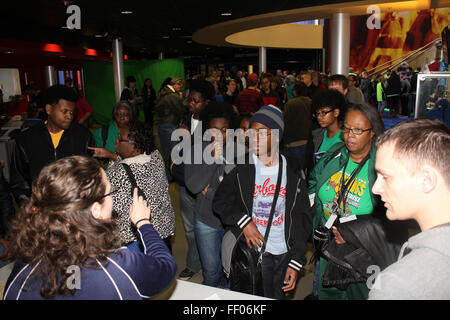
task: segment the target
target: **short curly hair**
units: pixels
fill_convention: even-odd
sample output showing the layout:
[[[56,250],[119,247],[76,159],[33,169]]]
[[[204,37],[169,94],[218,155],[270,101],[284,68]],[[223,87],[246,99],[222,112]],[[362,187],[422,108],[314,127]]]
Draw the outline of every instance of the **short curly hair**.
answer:
[[[44,105],[48,104],[50,105],[54,105],[58,103],[60,99],[63,99],[68,101],[75,102],[79,99],[77,94],[73,89],[63,85],[53,85],[45,90],[43,93],[43,99]]]
[[[201,79],[195,79],[190,82],[190,92],[196,92],[200,93],[203,99],[213,101],[215,96],[215,90],[212,84],[208,81]]]
[[[153,132],[153,128],[150,124],[139,121],[134,121],[129,124],[128,138],[135,143],[135,148],[148,155],[152,153],[156,148],[154,140]]]
[[[229,128],[232,129],[239,128],[239,118],[235,112],[230,104],[222,102],[218,102],[212,101],[204,108],[200,114],[200,119],[203,125],[203,131],[209,128],[209,124],[212,119],[223,118],[227,120],[229,124]]]

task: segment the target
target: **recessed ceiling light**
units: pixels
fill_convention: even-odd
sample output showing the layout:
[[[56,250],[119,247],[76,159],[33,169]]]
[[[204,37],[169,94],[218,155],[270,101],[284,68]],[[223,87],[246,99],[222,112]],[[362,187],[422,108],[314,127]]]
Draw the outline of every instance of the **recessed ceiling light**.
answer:
[[[220,16],[230,16],[233,14],[229,12],[225,12],[220,14],[222,15]]]
[[[126,15],[131,14],[134,12],[132,11],[125,10],[120,12],[122,13],[120,14],[125,14]]]
[[[174,31],[181,31],[182,29],[178,27],[175,27],[171,29]]]
[[[163,39],[169,39],[169,36],[162,36]]]

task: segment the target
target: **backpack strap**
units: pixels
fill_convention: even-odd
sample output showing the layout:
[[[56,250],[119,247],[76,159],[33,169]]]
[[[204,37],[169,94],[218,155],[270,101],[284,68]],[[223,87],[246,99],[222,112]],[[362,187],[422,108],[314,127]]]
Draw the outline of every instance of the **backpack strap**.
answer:
[[[283,164],[282,157],[283,156],[279,155],[279,164],[277,181],[276,188],[274,195],[268,223],[265,234],[264,238],[266,243],[267,243],[268,238],[271,227],[274,214],[278,197],[281,185],[282,178],[283,172]],[[260,254],[260,261],[261,261],[263,253],[265,252],[266,245],[264,243]]]
[[[125,163],[121,163],[125,170],[129,180],[132,186],[131,192],[131,196],[133,196],[134,188],[137,188],[138,190],[138,196],[142,196],[145,201],[146,199],[146,197],[144,193],[141,189],[137,184],[134,176],[132,172],[130,167],[126,164]]]
[[[101,134],[103,142],[103,148],[105,148],[107,140],[109,128],[109,127],[108,123],[107,125],[103,125],[101,128]]]

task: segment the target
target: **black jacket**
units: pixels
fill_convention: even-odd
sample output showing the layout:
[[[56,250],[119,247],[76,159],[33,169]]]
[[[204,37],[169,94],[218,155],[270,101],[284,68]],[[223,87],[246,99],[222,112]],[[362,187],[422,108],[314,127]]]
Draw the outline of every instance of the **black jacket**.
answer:
[[[287,162],[286,205],[285,224],[285,238],[290,260],[289,267],[297,271],[306,264],[305,253],[307,249],[307,241],[310,235],[312,228],[312,221],[313,211],[310,205],[306,183],[304,175],[296,159],[291,159],[285,155]],[[219,215],[224,225],[233,228],[238,228],[242,231],[252,220],[252,214],[255,179],[255,165],[249,163],[237,165],[223,180],[216,192],[213,202],[213,209],[215,213]]]
[[[374,266],[381,271],[393,263],[397,261],[402,244],[408,239],[408,230],[406,222],[392,221],[388,221],[382,212],[374,215],[360,216],[354,221],[336,225],[336,226],[346,243],[338,245],[332,236],[322,250],[323,255],[327,258],[328,262],[326,270],[323,276],[323,286],[334,286],[343,290],[351,283],[367,281],[367,279],[375,269],[370,270]],[[378,212],[385,211],[381,208]]]
[[[58,145],[57,149],[54,149],[50,134],[45,124],[41,122],[21,133],[16,136],[14,149],[11,161],[11,179],[10,186],[17,203],[20,204],[31,196],[31,186],[33,181],[39,174],[43,167],[54,161],[68,156],[77,155],[91,155],[91,151],[87,148],[96,146],[94,137],[88,129],[78,124],[73,122],[69,128],[65,130]]]
[[[14,217],[15,212],[10,194],[9,186],[3,175],[3,170],[0,169],[0,238],[4,238],[9,230],[10,223]]]

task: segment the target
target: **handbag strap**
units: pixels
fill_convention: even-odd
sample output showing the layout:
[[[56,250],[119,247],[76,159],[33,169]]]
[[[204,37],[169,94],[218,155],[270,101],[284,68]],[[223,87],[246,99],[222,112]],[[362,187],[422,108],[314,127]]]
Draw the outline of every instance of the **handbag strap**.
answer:
[[[271,227],[274,214],[278,197],[281,185],[283,168],[283,161],[281,155],[279,155],[279,164],[277,182],[273,200],[268,223],[265,234],[264,239],[265,239],[265,243],[267,243],[268,238]],[[261,258],[264,251],[265,253],[266,244],[263,244],[263,246],[261,250]]]
[[[121,163],[125,170],[129,180],[132,186],[131,193],[132,197],[133,195],[134,188],[137,188],[138,190],[138,196],[142,196],[145,201],[146,199],[146,197],[144,193],[138,185],[132,172],[130,167],[126,164],[125,163]]]

